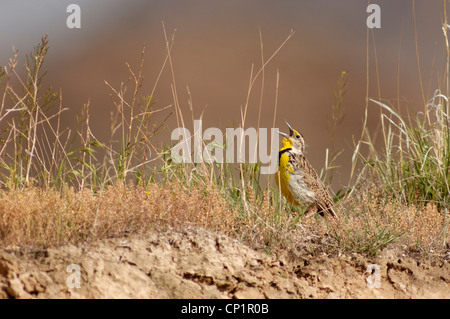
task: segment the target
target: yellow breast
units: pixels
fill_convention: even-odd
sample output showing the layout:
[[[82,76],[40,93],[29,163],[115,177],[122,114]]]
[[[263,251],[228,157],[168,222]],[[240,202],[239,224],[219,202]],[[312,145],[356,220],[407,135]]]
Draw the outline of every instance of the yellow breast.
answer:
[[[277,187],[281,190],[281,192],[288,202],[295,205],[300,205],[294,198],[294,196],[291,191],[289,186],[289,182],[291,177],[291,173],[295,173],[291,165],[289,156],[287,152],[284,151],[288,150],[292,146],[287,139],[283,139],[283,146],[280,150],[279,165],[278,171],[275,176],[276,183]]]

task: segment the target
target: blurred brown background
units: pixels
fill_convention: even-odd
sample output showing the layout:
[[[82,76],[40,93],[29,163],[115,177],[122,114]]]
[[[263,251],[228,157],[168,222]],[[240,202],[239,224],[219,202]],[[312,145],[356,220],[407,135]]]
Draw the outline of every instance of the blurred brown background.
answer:
[[[162,24],[163,20],[169,37],[174,36],[172,55],[179,98],[185,119],[191,125],[187,90],[189,86],[194,106],[194,117],[198,118],[203,110],[203,128],[218,127],[224,130],[233,123],[240,123],[241,108],[245,105],[252,63],[255,71],[261,67],[260,30],[262,35],[265,59],[269,58],[293,29],[295,34],[270,63],[266,69],[261,127],[272,127],[277,69],[280,75],[276,126],[285,131],[284,118],[303,133],[308,144],[308,155],[314,167],[318,170],[324,165],[325,149],[331,146],[331,136],[325,125],[333,103],[336,82],[342,71],[348,72],[348,86],[344,101],[345,118],[336,137],[336,147],[346,149],[339,161],[342,173],[340,183],[346,184],[353,147],[353,137],[358,138],[361,133],[366,97],[366,71],[367,1],[345,0],[296,1],[292,0],[273,1],[265,0],[229,1],[209,0],[121,1],[115,0],[75,1],[81,7],[81,29],[66,28],[67,6],[74,1],[9,0],[1,2],[0,41],[0,65],[5,65],[12,54],[12,46],[20,50],[21,63],[44,34],[48,33],[50,50],[44,67],[48,72],[46,83],[57,89],[62,88],[64,105],[71,110],[63,116],[69,126],[75,126],[75,116],[90,98],[92,114],[91,124],[97,137],[101,139],[109,136],[109,114],[114,109],[105,80],[117,89],[129,78],[126,62],[137,72],[143,46],[146,46],[144,72],[145,82],[140,94],[150,94],[164,60],[166,52]],[[400,98],[403,108],[412,110],[423,106],[416,53],[413,13],[413,2],[409,0],[373,1],[381,6],[381,29],[375,29],[369,33],[370,47],[369,97],[376,98],[380,96],[392,105],[397,105]],[[444,20],[443,1],[415,1],[417,40],[425,99],[431,96],[444,75],[445,49],[442,25]],[[173,104],[170,70],[167,65],[155,92],[156,109]],[[246,127],[256,126],[261,89],[259,79],[250,99]],[[169,144],[172,129],[177,127],[174,114],[168,121],[168,127],[158,137],[159,142]],[[370,103],[370,126],[375,130],[378,123],[379,107]],[[167,115],[168,111],[155,116],[155,123],[161,122]]]

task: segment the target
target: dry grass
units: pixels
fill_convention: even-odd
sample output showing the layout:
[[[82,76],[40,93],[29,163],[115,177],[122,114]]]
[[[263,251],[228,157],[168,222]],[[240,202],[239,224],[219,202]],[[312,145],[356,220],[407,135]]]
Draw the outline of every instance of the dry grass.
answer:
[[[88,189],[76,191],[72,188],[62,193],[53,189],[29,188],[22,191],[1,191],[0,196],[0,237],[3,245],[39,245],[50,246],[71,243],[75,244],[98,239],[120,236],[131,233],[143,233],[153,227],[168,226],[178,229],[190,226],[196,226],[223,233],[243,241],[254,247],[270,248],[295,245],[292,239],[298,240],[298,232],[302,230],[302,236],[329,237],[327,243],[338,248],[360,253],[374,254],[394,241],[403,243],[412,249],[426,250],[435,247],[442,247],[444,232],[450,221],[432,202],[420,208],[401,205],[392,200],[381,199],[374,196],[364,196],[363,200],[351,202],[339,207],[344,216],[338,221],[325,220],[321,218],[302,219],[301,214],[285,210],[279,215],[275,214],[275,210],[267,195],[259,205],[249,205],[250,216],[246,216],[241,209],[230,204],[226,194],[213,185],[209,187],[199,186],[188,188],[180,182],[174,181],[163,185],[152,183],[146,187],[129,185],[119,182],[97,194]],[[252,200],[252,194],[250,190],[247,197]]]
[[[118,181],[114,186],[108,186],[100,193],[96,194],[87,188],[77,191],[71,188],[62,193],[53,189],[32,187],[19,191],[1,191],[0,196],[0,238],[3,245],[41,245],[48,246],[89,241],[132,233],[142,233],[153,227],[170,226],[176,229],[191,226],[196,226],[226,234],[244,241],[255,246],[260,246],[286,239],[287,229],[275,229],[276,225],[289,225],[288,214],[282,216],[282,221],[275,221],[274,210],[267,199],[262,205],[249,205],[249,209],[254,213],[253,217],[245,216],[238,207],[232,207],[223,192],[213,185],[209,187],[197,186],[188,188],[179,182],[173,181],[162,185],[152,183],[147,187],[128,185]]]
[[[195,188],[188,190],[181,185],[174,182],[164,185],[151,184],[148,188],[130,186],[119,182],[112,186],[106,187],[104,191],[99,194],[95,194],[87,188],[77,192],[72,188],[62,194],[54,189],[28,188],[21,192],[9,191],[2,191],[0,198],[0,236],[3,244],[52,245],[62,244],[70,242],[75,243],[131,233],[141,233],[158,224],[163,224],[178,227],[189,225],[197,225],[208,229],[225,232],[230,232],[233,228],[236,212],[231,211],[224,199],[217,190],[209,190],[207,195],[204,189]]]
[[[385,197],[382,190],[373,185],[368,189],[360,192],[357,197],[341,205],[344,215],[338,222],[331,225],[327,229],[332,238],[335,245],[355,252],[374,254],[381,249],[394,242],[400,243],[411,249],[424,249],[444,247],[448,237],[447,230],[450,222],[450,218],[431,201],[421,206],[404,204],[391,197]]]

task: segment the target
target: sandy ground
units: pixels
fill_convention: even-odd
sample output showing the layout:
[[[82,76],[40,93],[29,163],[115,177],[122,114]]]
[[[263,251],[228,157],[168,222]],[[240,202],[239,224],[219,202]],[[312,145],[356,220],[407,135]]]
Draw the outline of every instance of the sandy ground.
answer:
[[[191,229],[182,231],[165,230],[151,232],[144,236],[133,236],[103,240],[79,247],[71,245],[54,248],[38,249],[28,249],[13,247],[0,249],[0,298],[450,298],[450,250],[445,250],[422,259],[391,249],[384,250],[379,256],[369,258],[359,255],[330,250],[311,243],[303,243],[294,248],[274,251],[269,254],[255,250],[225,236],[200,229]]]

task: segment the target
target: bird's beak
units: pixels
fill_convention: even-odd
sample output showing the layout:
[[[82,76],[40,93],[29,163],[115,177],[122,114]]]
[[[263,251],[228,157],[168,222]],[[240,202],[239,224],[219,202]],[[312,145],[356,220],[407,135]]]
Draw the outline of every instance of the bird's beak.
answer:
[[[287,134],[280,131],[278,131],[279,134],[287,138],[289,138],[291,137]]]
[[[289,123],[285,120],[284,120],[287,125],[289,129],[289,135],[292,136],[293,136],[293,130]]]

